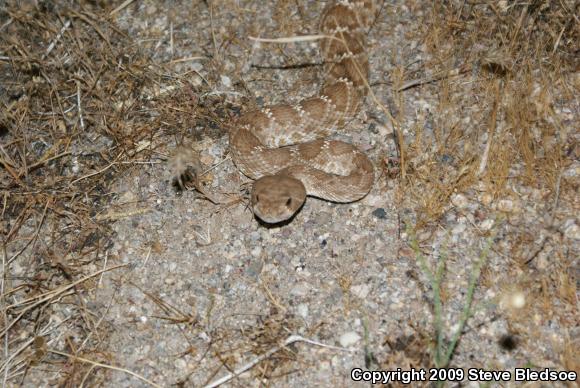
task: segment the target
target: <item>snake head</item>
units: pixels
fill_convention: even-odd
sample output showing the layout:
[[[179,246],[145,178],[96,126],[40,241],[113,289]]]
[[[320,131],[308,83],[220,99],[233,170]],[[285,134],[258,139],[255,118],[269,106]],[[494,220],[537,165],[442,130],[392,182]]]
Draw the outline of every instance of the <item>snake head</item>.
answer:
[[[306,198],[306,190],[302,182],[294,178],[283,175],[272,175],[263,177],[255,181],[253,185],[251,197],[251,206],[254,214],[263,221],[267,223],[278,223],[286,220],[292,217],[302,206]]]

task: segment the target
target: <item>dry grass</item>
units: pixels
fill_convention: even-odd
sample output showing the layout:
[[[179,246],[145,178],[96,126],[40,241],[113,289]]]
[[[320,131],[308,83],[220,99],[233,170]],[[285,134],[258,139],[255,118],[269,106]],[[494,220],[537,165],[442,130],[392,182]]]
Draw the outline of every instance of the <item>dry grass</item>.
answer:
[[[101,270],[108,270],[106,252],[111,243],[111,233],[108,223],[123,216],[103,217],[111,198],[109,188],[115,179],[126,175],[131,168],[165,158],[160,147],[172,138],[178,143],[185,137],[185,131],[199,123],[218,128],[214,123],[218,118],[198,96],[203,87],[196,77],[176,75],[154,62],[122,31],[117,28],[106,9],[86,3],[70,7],[54,3],[11,2],[0,8],[0,65],[2,82],[0,124],[0,186],[2,197],[2,284],[1,288],[2,328],[2,382],[23,382],[30,367],[41,362],[57,383],[69,386],[100,381],[93,371],[97,362],[108,363],[106,325],[86,302],[88,296],[95,294]],[[46,350],[41,354],[32,347],[43,338]],[[70,356],[64,358],[55,349],[64,349]],[[194,138],[200,134],[186,134]]]
[[[510,193],[510,185],[518,184],[555,191],[558,176],[567,161],[566,154],[575,146],[571,126],[561,123],[554,109],[567,101],[574,103],[578,87],[574,74],[578,67],[579,38],[578,3],[534,1],[530,3],[493,2],[471,3],[459,2],[437,3],[425,19],[424,42],[433,60],[422,69],[429,74],[452,73],[467,68],[471,70],[463,76],[444,78],[437,84],[439,99],[427,117],[413,128],[414,138],[407,148],[410,175],[402,187],[403,196],[414,193],[420,225],[436,220],[444,213],[452,192],[464,192],[473,187],[488,192],[495,200]],[[474,186],[479,179],[484,186]],[[402,110],[403,100],[397,106]]]
[[[491,249],[519,264],[504,278],[512,287],[509,293],[526,289],[526,304],[515,313],[504,312],[526,341],[532,341],[543,322],[536,317],[550,316],[569,328],[570,311],[577,310],[577,293],[570,250],[554,248],[550,267],[553,271],[539,271],[532,265],[539,252],[547,251],[562,238],[557,232],[534,246],[539,230],[557,231],[557,220],[570,215],[558,208],[565,197],[566,208],[574,207],[573,193],[578,191],[578,182],[571,179],[562,180],[562,171],[572,163],[577,148],[578,102],[579,81],[577,75],[580,62],[580,22],[578,18],[580,3],[572,1],[534,1],[530,2],[436,2],[425,18],[423,40],[432,60],[421,69],[426,84],[437,81],[437,100],[412,129],[406,148],[406,175],[402,179],[399,199],[402,205],[413,209],[417,232],[444,227],[444,216],[455,210],[449,198],[457,192],[480,200],[488,218],[499,210],[508,213],[510,220],[495,226],[506,235],[504,245],[495,244]],[[522,189],[543,193],[543,202],[528,205],[537,208],[546,221],[537,222],[529,229],[530,222],[519,207],[514,213],[500,204],[502,200],[518,202]],[[413,77],[399,68],[392,75],[394,85],[420,85],[424,83],[404,81]],[[394,94],[399,122],[406,122],[404,96],[400,92]],[[491,268],[484,268],[483,287],[494,288],[498,274]],[[578,370],[577,359],[566,352],[562,364]],[[562,107],[575,111],[572,120],[562,120]],[[433,286],[435,303],[439,303],[438,281]],[[437,322],[441,314],[434,311],[436,332],[441,333]],[[488,238],[486,231],[480,231],[480,239]],[[486,280],[494,272],[495,282]],[[555,301],[564,301],[564,308]],[[431,362],[438,365],[437,356]]]

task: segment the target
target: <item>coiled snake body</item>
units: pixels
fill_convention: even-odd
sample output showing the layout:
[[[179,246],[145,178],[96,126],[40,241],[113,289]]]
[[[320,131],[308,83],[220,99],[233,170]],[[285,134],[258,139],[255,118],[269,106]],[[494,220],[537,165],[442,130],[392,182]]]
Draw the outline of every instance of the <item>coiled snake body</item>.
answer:
[[[301,207],[308,195],[331,201],[346,203],[362,199],[370,190],[374,181],[373,165],[366,155],[352,145],[344,142],[324,139],[333,131],[347,122],[357,113],[366,93],[366,84],[369,68],[365,44],[366,29],[375,15],[375,0],[341,0],[327,6],[321,18],[319,31],[328,37],[321,40],[321,50],[324,63],[324,82],[317,96],[305,99],[295,105],[281,104],[245,113],[236,122],[229,137],[231,155],[238,169],[254,181],[251,197],[251,204],[254,214],[266,223],[277,223],[291,218]]]

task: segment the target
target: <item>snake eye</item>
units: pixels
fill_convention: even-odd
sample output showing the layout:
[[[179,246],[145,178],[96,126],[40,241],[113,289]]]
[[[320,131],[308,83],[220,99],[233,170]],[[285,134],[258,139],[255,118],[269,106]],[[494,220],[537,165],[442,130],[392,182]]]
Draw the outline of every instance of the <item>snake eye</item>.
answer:
[[[286,202],[286,206],[289,207],[290,207],[292,203],[292,199],[293,198],[289,197]]]
[[[256,195],[255,198],[256,202],[259,202],[259,195]]]

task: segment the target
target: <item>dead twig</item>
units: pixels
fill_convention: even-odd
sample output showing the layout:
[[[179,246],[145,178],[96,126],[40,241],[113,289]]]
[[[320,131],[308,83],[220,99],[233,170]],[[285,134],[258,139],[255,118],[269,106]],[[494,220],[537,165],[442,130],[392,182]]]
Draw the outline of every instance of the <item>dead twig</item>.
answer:
[[[496,80],[496,82],[494,86],[495,92],[494,104],[489,121],[488,128],[488,136],[486,146],[480,162],[479,167],[477,171],[477,176],[480,177],[483,173],[485,171],[488,159],[491,146],[497,125],[497,116],[498,110],[500,103],[500,80]]]
[[[325,344],[320,342],[308,339],[298,335],[291,335],[279,346],[275,347],[232,372],[209,384],[205,385],[205,388],[214,388],[229,381],[247,371],[265,359],[266,359],[289,345],[296,342],[304,342],[313,345],[329,349],[343,351],[351,352],[352,350]]]
[[[115,160],[105,167],[95,172],[86,175],[76,179],[69,183],[72,185],[82,180],[101,174],[109,169],[116,164],[118,159],[121,157],[122,153],[115,158]]]
[[[437,82],[444,79],[453,77],[464,74],[471,71],[472,65],[467,65],[459,68],[447,71],[441,72],[437,74],[430,77],[423,78],[406,81],[403,85],[396,89],[398,92],[413,88],[419,86]]]
[[[83,131],[84,131],[85,127],[84,122],[82,110],[81,99],[81,93],[80,82],[77,78],[77,80],[75,80],[77,88],[77,108],[80,126]]]
[[[47,201],[42,214],[41,218],[33,235],[25,245],[7,261],[6,265],[3,269],[3,271],[18,257],[24,252],[33,241],[37,239],[41,228],[44,222],[45,218],[47,214],[47,211],[52,204],[52,200]]]
[[[126,264],[122,264],[113,267],[107,268],[86,276],[72,283],[33,297],[20,302],[16,304],[7,306],[7,310],[15,308],[23,305],[30,304],[21,310],[17,317],[12,320],[4,329],[0,334],[2,336],[29,311],[42,304],[69,290],[79,284],[93,277],[100,275],[101,273],[128,266]]]
[[[161,388],[161,386],[132,371],[127,369],[107,364],[100,363],[95,361],[74,355],[52,349],[48,349],[48,352],[59,355],[67,357],[72,361],[78,361],[90,364],[94,366],[103,368],[122,372],[130,375],[150,385],[151,386]]]
[[[111,16],[119,12],[125,8],[129,5],[136,0],[126,0],[116,8],[112,10],[109,14]]]
[[[52,42],[51,42],[46,51],[43,55],[42,57],[43,61],[52,51],[56,45],[60,40],[65,31],[69,28],[71,24],[71,20],[69,18],[64,24],[59,32]]]

